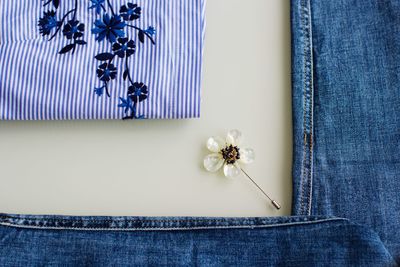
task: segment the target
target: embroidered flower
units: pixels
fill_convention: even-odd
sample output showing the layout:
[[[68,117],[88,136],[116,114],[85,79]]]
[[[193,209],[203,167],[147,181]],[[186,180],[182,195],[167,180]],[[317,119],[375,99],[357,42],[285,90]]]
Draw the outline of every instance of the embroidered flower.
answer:
[[[143,83],[135,82],[131,75],[129,58],[136,53],[136,48],[137,44],[144,43],[147,37],[154,46],[155,42],[152,37],[156,32],[153,26],[145,29],[129,23],[141,17],[141,9],[137,4],[129,3],[120,7],[120,14],[116,13],[111,1],[97,0],[91,0],[92,5],[89,7],[95,9],[97,13],[104,11],[103,16],[95,21],[92,33],[96,36],[96,40],[100,42],[105,39],[111,43],[111,47],[107,45],[107,50],[99,52],[94,58],[102,63],[97,70],[97,75],[104,85],[94,89],[94,93],[100,96],[105,94],[110,98],[108,83],[117,77],[117,70],[115,66],[120,66],[120,62],[114,63],[120,59],[124,60],[122,76],[123,81],[129,82],[128,88],[124,93],[125,97],[120,97],[118,107],[124,109],[125,116],[122,119],[143,119],[146,117],[142,114],[138,114],[138,104],[148,98],[148,87]],[[130,39],[137,33],[138,41]],[[124,35],[131,35],[132,37],[126,36]]]
[[[106,0],[91,0],[92,4],[93,5],[88,8],[91,9],[95,9],[97,14],[100,14],[102,9],[105,10],[104,5],[103,5],[105,1]]]
[[[206,156],[203,163],[205,168],[210,172],[214,172],[218,171],[223,166],[224,176],[231,178],[238,176],[242,171],[239,163],[246,164],[252,163],[255,157],[253,149],[249,148],[240,148],[242,137],[241,131],[236,130],[229,131],[225,140],[219,137],[210,137],[207,142],[207,148],[213,153]]]
[[[149,27],[145,30],[143,31],[146,33],[151,36],[156,34],[156,31],[154,27],[151,26]]]
[[[50,35],[51,31],[55,28],[59,26],[60,26],[61,22],[57,21],[56,14],[56,12],[52,10],[50,11],[44,12],[43,17],[39,19],[38,25],[39,27],[39,31],[42,36]]]
[[[113,63],[104,63],[100,65],[97,70],[97,75],[100,79],[102,81],[107,82],[111,80],[116,78],[117,72],[117,70]]]
[[[136,82],[131,86],[129,86],[128,91],[128,95],[134,103],[141,102],[146,99],[147,99],[148,95],[147,97],[148,92],[147,87],[145,84]]]
[[[128,38],[118,38],[118,42],[114,43],[112,47],[113,52],[121,58],[125,57],[125,54],[128,58],[129,57],[135,53],[136,46],[134,41],[133,40],[129,40],[128,42]]]
[[[77,20],[73,19],[73,20],[68,21],[68,23],[64,26],[63,31],[64,36],[68,39],[77,39],[83,36],[84,28],[84,24],[81,23]]]
[[[95,28],[92,29],[92,33],[97,34],[96,40],[100,42],[101,41],[105,38],[107,38],[109,42],[114,43],[118,37],[124,37],[125,34],[123,30],[126,25],[122,20],[121,16],[115,15],[114,14],[111,18],[108,14],[104,14],[102,20],[99,19],[95,21]]]
[[[125,99],[121,97],[119,98],[121,102],[118,106],[118,107],[123,108],[124,108],[124,112],[127,113],[130,111],[133,113],[135,112],[135,108],[133,104],[132,99],[129,97],[128,97]]]
[[[39,19],[38,27],[40,32],[42,36],[51,35],[48,39],[49,42],[54,39],[59,33],[63,35],[65,39],[69,40],[58,52],[58,54],[65,54],[70,52],[73,54],[78,46],[82,46],[88,43],[84,40],[79,38],[83,37],[85,28],[84,24],[79,22],[76,18],[77,13],[78,9],[78,1],[75,1],[75,6],[67,11],[59,9],[60,4],[60,0],[41,0],[44,2],[43,6],[47,6],[53,4],[56,10],[45,11],[43,17]],[[57,19],[57,13],[60,12],[59,16],[62,18],[59,22]]]
[[[120,10],[120,14],[126,22],[127,21],[131,21],[140,18],[141,13],[141,9],[137,4],[129,3],[126,5],[121,6]]]
[[[103,95],[105,86],[101,86],[103,87],[98,87],[94,89],[95,92],[97,96],[102,96]]]

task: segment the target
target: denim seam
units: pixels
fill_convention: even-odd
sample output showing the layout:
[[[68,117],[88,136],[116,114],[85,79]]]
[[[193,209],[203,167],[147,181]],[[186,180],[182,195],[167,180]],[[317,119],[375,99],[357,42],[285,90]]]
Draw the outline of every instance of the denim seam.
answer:
[[[308,1],[309,19],[309,35],[310,33],[309,40],[310,48],[309,69],[309,76],[310,74],[309,80],[310,86],[309,90],[310,98],[309,110],[310,122],[309,120],[310,126],[310,136],[309,145],[310,143],[309,152],[309,178],[308,207],[308,211],[307,215],[311,215],[312,202],[313,182],[313,151],[314,145],[313,140],[314,136],[313,132],[314,128],[313,122],[314,116],[314,78],[313,67],[314,69],[313,60],[313,51],[312,28],[312,23],[311,4],[311,0]]]
[[[76,217],[72,216],[70,217],[60,216],[56,217],[38,216],[29,216],[6,214],[0,214],[0,223],[4,223],[12,221],[22,221],[19,225],[35,222],[69,223],[117,223],[126,222],[158,224],[163,223],[212,223],[216,224],[220,223],[229,224],[240,223],[243,225],[249,224],[249,222],[255,222],[263,225],[281,223],[289,223],[305,221],[316,221],[326,219],[339,218],[337,217],[317,216],[305,217],[301,216],[279,217],[269,217],[265,218],[253,217],[238,217],[224,218],[212,217],[208,218],[202,217],[195,218],[185,217],[181,218],[167,217],[160,217],[156,219],[152,219],[151,217],[112,217],[110,220],[108,217],[96,219],[92,219],[92,217]]]
[[[138,227],[126,228],[110,228],[82,227],[61,227],[54,226],[50,227],[40,226],[33,226],[21,225],[10,223],[0,222],[0,226],[18,228],[28,229],[43,230],[63,230],[86,231],[149,231],[170,231],[189,230],[193,230],[232,229],[242,229],[269,228],[290,226],[301,225],[306,225],[319,223],[339,221],[349,221],[348,219],[335,217],[336,218],[330,218],[312,221],[297,222],[283,223],[274,224],[256,225],[246,224],[248,225],[241,225],[219,226],[210,226],[188,227],[146,227],[142,228]]]
[[[219,223],[245,221],[252,221],[260,218],[254,217],[255,218],[242,217],[234,218],[236,217],[216,218],[191,218],[186,218],[180,219],[171,217],[171,218],[166,217],[163,219],[148,219],[149,217],[142,217],[146,219],[141,219],[141,217],[136,218],[122,217],[112,217],[112,219],[101,219],[100,216],[98,220],[94,219],[87,219],[84,217],[76,217],[72,216],[71,218],[60,216],[60,218],[48,218],[45,216],[39,216],[31,215],[33,216],[17,215],[0,215],[0,223],[8,220],[39,221],[66,222],[72,222],[83,221],[89,223],[95,223],[102,222],[106,223],[119,222],[126,222],[124,221],[136,222],[163,223],[169,222],[180,223],[184,222],[187,223],[201,223],[208,222]],[[300,220],[315,221],[315,220],[328,219],[326,218],[318,218],[317,216],[308,218],[309,217],[295,216],[290,216],[285,220],[292,222]],[[281,217],[268,217],[265,219],[261,219],[264,224],[275,223],[272,221],[280,221]]]
[[[302,0],[300,5],[301,11],[301,16],[302,40],[304,49],[303,68],[304,83],[303,84],[303,158],[301,170],[300,187],[300,214],[305,215],[311,215],[312,200],[313,160],[313,83],[313,59],[312,40],[311,17],[311,7],[310,0]]]
[[[306,109],[306,91],[305,78],[302,79],[304,80],[303,87],[303,151],[302,156],[303,156],[301,168],[300,184],[299,188],[300,190],[299,194],[300,198],[300,213],[298,214],[303,214],[304,200],[304,174],[305,164],[304,164],[306,156],[306,139],[305,135],[306,123],[306,117],[305,113]],[[303,2],[300,2],[301,14],[300,23],[302,24],[300,25],[302,32],[302,38],[305,38],[304,22],[303,7]],[[306,62],[306,49],[305,42],[303,42],[303,77],[306,77],[306,70],[304,62]]]

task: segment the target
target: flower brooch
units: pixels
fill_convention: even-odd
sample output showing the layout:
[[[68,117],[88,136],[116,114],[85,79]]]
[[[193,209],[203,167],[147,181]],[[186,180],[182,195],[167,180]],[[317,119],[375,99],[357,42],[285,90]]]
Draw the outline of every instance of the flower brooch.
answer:
[[[279,210],[281,207],[279,203],[269,197],[263,189],[242,169],[241,164],[249,164],[255,161],[255,154],[253,149],[249,148],[241,148],[242,140],[242,133],[238,130],[230,130],[225,139],[217,136],[210,137],[207,141],[207,149],[213,153],[206,156],[203,163],[206,170],[212,172],[216,172],[222,168],[225,176],[229,178],[233,178],[243,173],[271,202],[274,207]]]

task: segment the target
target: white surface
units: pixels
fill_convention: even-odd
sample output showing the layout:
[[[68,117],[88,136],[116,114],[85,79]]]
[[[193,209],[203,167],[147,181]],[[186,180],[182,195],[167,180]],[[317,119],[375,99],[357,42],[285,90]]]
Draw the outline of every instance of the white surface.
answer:
[[[202,118],[198,120],[174,121],[136,121],[132,122],[110,121],[44,122],[0,122],[0,212],[17,213],[86,215],[207,216],[266,216],[289,215],[291,200],[291,133],[289,1],[275,0],[209,0],[207,6],[207,26],[202,107]],[[245,170],[284,207],[279,211],[275,211],[264,198],[243,176],[233,180],[225,179],[222,173],[213,174],[203,171],[202,160],[207,153],[205,142],[210,135],[225,135],[230,128],[239,128],[245,136],[244,144],[256,150],[256,161]]]

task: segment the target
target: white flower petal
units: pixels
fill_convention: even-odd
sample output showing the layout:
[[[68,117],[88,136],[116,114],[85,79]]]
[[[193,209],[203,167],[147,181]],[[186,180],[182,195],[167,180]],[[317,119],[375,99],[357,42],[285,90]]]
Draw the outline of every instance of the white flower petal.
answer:
[[[236,164],[225,164],[224,167],[224,175],[229,178],[233,178],[237,176],[241,173],[240,167]]]
[[[214,137],[210,137],[207,141],[207,147],[210,151],[215,152],[219,152],[225,145],[225,140],[223,140],[223,138],[216,136],[212,136]]]
[[[223,165],[224,161],[221,155],[217,153],[207,155],[204,159],[204,166],[207,171],[214,172],[218,171]]]
[[[238,130],[230,130],[227,135],[226,142],[235,146],[239,146],[241,144],[242,138],[242,133]]]
[[[240,162],[245,164],[249,164],[253,162],[254,162],[255,158],[255,153],[253,149],[249,148],[245,148],[243,149],[241,148],[239,152],[240,154]]]

